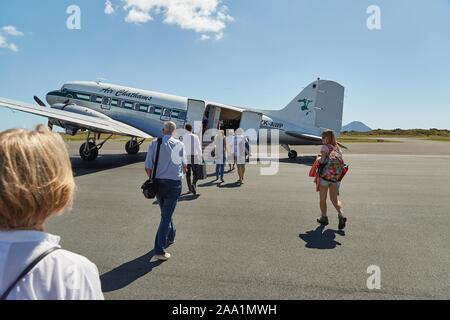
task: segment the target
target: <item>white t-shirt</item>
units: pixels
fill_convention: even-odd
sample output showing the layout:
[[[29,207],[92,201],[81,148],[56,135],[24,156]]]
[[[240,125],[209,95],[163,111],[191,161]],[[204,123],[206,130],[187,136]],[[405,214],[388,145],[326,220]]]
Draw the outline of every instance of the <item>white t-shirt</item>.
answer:
[[[203,155],[202,154],[202,148],[199,137],[195,134],[191,133],[187,132],[189,133],[184,134],[182,138],[182,141],[185,147],[186,154],[188,157],[193,155],[198,157]]]
[[[104,300],[102,292],[98,269],[94,264],[84,257],[68,251],[60,249],[53,252],[40,261],[18,284],[10,293],[6,300]],[[60,237],[37,231],[0,231],[0,296],[4,293],[28,265],[44,252],[53,247],[59,247]]]

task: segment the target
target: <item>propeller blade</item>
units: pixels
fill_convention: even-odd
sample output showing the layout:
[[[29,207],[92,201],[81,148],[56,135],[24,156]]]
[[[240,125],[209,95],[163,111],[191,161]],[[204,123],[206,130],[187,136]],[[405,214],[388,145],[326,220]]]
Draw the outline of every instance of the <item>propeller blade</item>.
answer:
[[[45,103],[41,102],[43,101],[41,100],[36,96],[33,97],[37,104],[41,106],[46,107]]]

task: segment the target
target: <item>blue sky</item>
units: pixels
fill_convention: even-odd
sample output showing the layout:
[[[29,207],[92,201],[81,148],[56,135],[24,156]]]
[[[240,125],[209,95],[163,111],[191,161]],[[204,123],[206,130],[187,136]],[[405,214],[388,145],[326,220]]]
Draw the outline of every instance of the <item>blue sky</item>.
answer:
[[[200,0],[186,0],[186,7],[175,8],[172,0],[109,0],[114,12],[105,13],[105,0],[36,1],[26,0],[1,0],[0,5],[0,96],[30,102],[34,94],[44,98],[48,91],[60,88],[64,82],[75,80],[95,80],[103,77],[109,82],[196,98],[202,98],[229,104],[267,109],[281,109],[309,83],[318,77],[338,81],[346,87],[344,123],[359,119],[374,128],[450,128],[450,0],[320,0],[202,0],[203,15],[189,16],[184,9],[191,4],[198,4]],[[0,109],[0,130],[16,126],[31,127],[44,119]],[[66,29],[67,7],[73,3],[81,8],[81,30]],[[367,7],[377,4],[381,10],[381,30],[371,31],[366,27]]]

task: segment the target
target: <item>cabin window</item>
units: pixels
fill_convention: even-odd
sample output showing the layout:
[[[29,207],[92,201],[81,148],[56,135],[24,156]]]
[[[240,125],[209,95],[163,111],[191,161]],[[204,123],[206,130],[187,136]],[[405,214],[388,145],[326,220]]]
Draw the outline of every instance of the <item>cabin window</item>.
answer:
[[[169,121],[171,118],[171,111],[173,110],[166,108],[165,107],[162,111],[160,119],[164,121]]]
[[[123,104],[122,104],[124,108],[129,109],[133,109],[133,103],[125,101],[124,100]]]
[[[186,120],[187,116],[187,112],[185,111],[183,111],[178,114],[178,119],[181,120]]]
[[[102,102],[103,105],[109,105],[111,100],[111,98],[107,97],[103,97]]]
[[[144,104],[140,104],[139,109],[139,111],[144,112],[148,112],[148,110],[149,106]]]
[[[172,110],[171,118],[172,116],[172,118],[176,118],[176,120],[179,116],[179,111],[177,110]]]
[[[119,103],[119,100],[117,99],[112,99],[111,102],[111,106],[116,107],[118,107]]]
[[[90,97],[89,95],[77,93],[76,95],[78,99],[86,101],[90,101]]]
[[[97,103],[102,103],[103,97],[101,96],[96,96],[95,101]]]
[[[157,106],[155,106],[154,109],[154,113],[158,115],[162,114],[161,113],[162,108]]]

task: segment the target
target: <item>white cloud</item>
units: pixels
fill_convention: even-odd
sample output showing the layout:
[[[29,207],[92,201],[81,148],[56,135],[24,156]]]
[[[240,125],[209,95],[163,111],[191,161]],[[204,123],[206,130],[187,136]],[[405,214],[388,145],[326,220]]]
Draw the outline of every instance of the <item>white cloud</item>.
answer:
[[[25,35],[21,31],[17,30],[17,28],[11,25],[7,25],[9,26],[4,26],[2,29],[5,34],[13,36],[21,36]]]
[[[10,50],[14,52],[18,52],[19,50],[18,46],[16,44],[8,42],[8,40],[5,35],[0,34],[0,48],[5,48]],[[10,26],[6,26],[8,27],[3,27],[1,30],[5,33],[9,33],[7,34],[11,35],[10,31],[13,30],[17,31],[19,33],[14,27]],[[11,29],[10,27],[11,27],[13,28]],[[22,35],[24,34],[22,33],[21,33]],[[20,34],[15,34],[18,35]]]
[[[18,45],[13,44],[15,43],[10,43],[7,48],[12,51],[14,52],[18,52],[19,50],[17,46]]]
[[[115,11],[114,7],[113,6],[111,1],[110,0],[106,0],[105,5],[104,13],[107,15],[110,15],[114,13]]]
[[[195,32],[202,33],[201,40],[208,40],[212,37],[206,33],[215,34],[215,39],[220,40],[228,22],[232,22],[234,18],[228,14],[227,6],[221,5],[222,0],[122,0],[125,4],[123,9],[129,13],[126,17],[126,22],[139,24],[148,22],[154,19],[152,15],[162,14],[164,18],[163,22],[170,25],[175,25],[187,30],[194,30]]]
[[[126,22],[139,24],[146,23],[154,19],[148,13],[135,8],[132,8],[125,19]]]

